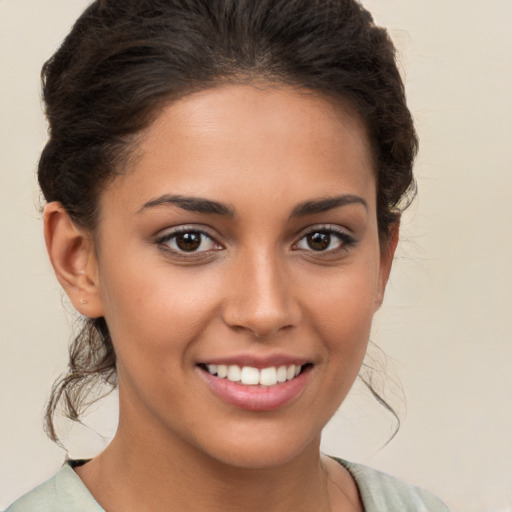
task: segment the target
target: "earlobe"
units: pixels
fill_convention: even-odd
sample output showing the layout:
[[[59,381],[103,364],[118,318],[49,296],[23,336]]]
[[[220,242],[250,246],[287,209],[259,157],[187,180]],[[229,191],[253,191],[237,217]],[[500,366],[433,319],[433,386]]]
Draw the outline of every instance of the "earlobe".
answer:
[[[60,202],[52,202],[47,204],[44,210],[44,233],[46,245],[50,260],[57,278],[76,310],[84,316],[93,317],[103,317],[103,310],[99,291],[98,274],[98,269],[93,242],[89,234],[75,225]]]
[[[394,256],[399,238],[400,219],[399,218],[389,226],[388,237],[381,245],[380,266],[379,271],[378,286],[375,303],[375,312],[379,309],[382,304],[386,287],[390,274]]]

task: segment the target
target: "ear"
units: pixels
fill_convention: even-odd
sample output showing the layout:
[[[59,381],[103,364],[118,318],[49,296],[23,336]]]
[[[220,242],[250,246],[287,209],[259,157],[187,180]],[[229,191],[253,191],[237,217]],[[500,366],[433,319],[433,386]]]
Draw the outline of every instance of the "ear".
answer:
[[[388,238],[381,243],[380,256],[380,264],[378,281],[378,285],[375,303],[375,311],[379,309],[382,304],[386,287],[391,270],[393,260],[399,238],[400,218],[398,217],[390,226],[388,232]]]
[[[88,232],[75,226],[66,210],[60,202],[52,202],[47,204],[44,210],[44,233],[46,245],[50,260],[57,278],[76,310],[83,315],[92,318],[103,316],[103,311],[98,282],[98,266],[92,238]]]

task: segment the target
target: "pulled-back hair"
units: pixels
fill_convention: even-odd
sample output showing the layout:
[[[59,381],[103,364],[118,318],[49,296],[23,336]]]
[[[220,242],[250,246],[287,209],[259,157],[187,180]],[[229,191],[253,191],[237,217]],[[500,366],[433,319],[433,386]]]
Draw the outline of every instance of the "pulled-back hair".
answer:
[[[102,189],[124,170],[138,134],[156,118],[164,105],[187,94],[226,83],[281,83],[308,89],[349,105],[365,123],[374,156],[377,188],[377,218],[381,243],[386,243],[391,223],[395,223],[414,191],[412,165],[417,149],[417,141],[410,113],[406,104],[403,84],[395,62],[395,49],[385,30],[375,25],[370,14],[355,0],[96,0],[85,10],[59,49],[42,69],[43,94],[49,126],[49,138],[39,161],[39,183],[46,201],[59,201],[77,225],[93,231],[98,219],[98,202]],[[71,346],[69,372],[55,384],[47,409],[46,424],[49,437],[58,440],[52,418],[57,406],[63,400],[66,415],[77,421],[89,390],[98,382],[116,386],[116,357],[105,318],[83,319],[84,324]]]

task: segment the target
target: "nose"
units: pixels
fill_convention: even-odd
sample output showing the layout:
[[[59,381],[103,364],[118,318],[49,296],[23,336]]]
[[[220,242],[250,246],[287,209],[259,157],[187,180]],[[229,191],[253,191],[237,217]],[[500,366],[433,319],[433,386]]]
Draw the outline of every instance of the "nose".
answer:
[[[228,279],[227,294],[222,313],[224,322],[233,329],[248,331],[257,338],[267,338],[279,332],[297,326],[301,319],[301,309],[293,290],[292,284],[286,271],[286,264],[275,257],[270,252],[264,253],[260,250],[250,255],[240,255],[239,259],[232,268]]]

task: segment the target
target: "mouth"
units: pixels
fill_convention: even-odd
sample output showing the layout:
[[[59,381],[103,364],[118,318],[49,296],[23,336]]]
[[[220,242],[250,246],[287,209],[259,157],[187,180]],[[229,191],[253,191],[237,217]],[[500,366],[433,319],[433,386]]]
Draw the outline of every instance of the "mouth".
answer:
[[[198,366],[203,370],[213,376],[222,379],[245,386],[271,387],[291,381],[295,379],[312,367],[312,363],[307,363],[302,365],[296,364],[273,366],[258,368],[250,366],[246,366],[217,364],[206,364],[200,363]]]
[[[226,404],[250,411],[273,411],[292,403],[298,399],[314,380],[312,371],[314,364],[306,359],[291,356],[284,354],[276,354],[259,357],[253,354],[238,354],[221,359],[205,360],[196,364],[197,371],[213,395]]]

